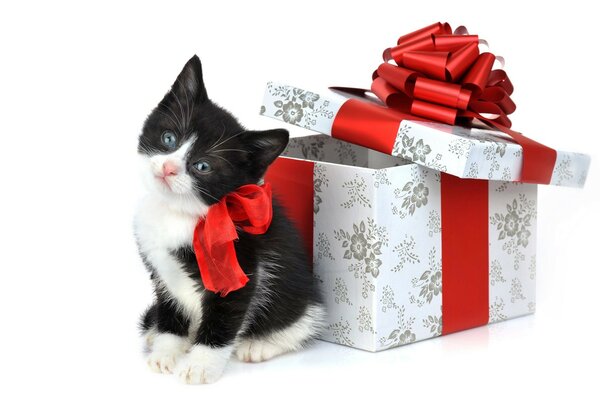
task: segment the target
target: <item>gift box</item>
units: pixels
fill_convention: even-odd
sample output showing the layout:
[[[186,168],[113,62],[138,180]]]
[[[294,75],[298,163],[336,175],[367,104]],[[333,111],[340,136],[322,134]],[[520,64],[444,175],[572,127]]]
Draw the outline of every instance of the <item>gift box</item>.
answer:
[[[482,58],[475,54],[460,75],[465,87],[457,91],[456,110],[450,109],[443,95],[430,104],[414,93],[418,83],[397,98],[393,91],[402,85],[381,66],[375,74],[372,90],[380,100],[374,100],[360,90],[343,90],[344,94],[309,91],[283,84],[268,83],[261,114],[323,134],[291,139],[286,151],[270,167],[265,177],[299,229],[313,261],[313,272],[327,304],[328,320],[323,339],[370,351],[377,351],[535,312],[537,184],[583,187],[591,159],[587,155],[552,149],[511,130],[507,115],[515,109],[501,92],[513,92],[506,75],[494,73],[488,61],[486,82],[500,89],[478,91],[468,80]],[[430,46],[428,39],[447,47],[449,34],[436,37],[433,31],[447,33],[449,25],[435,24],[399,40],[399,46],[384,51],[384,57],[395,60],[399,68],[413,56],[397,48],[415,49],[419,57],[426,53],[416,45]],[[448,52],[447,80],[454,80],[455,66],[460,64],[452,54],[464,54],[464,48]],[[481,119],[494,129],[457,125],[459,117]],[[402,108],[406,95],[417,96],[409,101],[411,109]],[[382,75],[397,85],[393,88],[381,79]],[[471,37],[466,47],[474,47]]]

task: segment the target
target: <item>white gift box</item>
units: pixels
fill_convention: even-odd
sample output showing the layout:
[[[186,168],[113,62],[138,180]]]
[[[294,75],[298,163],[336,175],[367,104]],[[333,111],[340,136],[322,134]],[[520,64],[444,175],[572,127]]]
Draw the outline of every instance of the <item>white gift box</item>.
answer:
[[[286,150],[269,169],[265,177],[303,235],[307,249],[312,255],[314,274],[326,301],[328,318],[325,340],[371,351],[377,351],[489,323],[533,313],[535,309],[537,185],[518,182],[523,160],[521,147],[491,130],[462,128],[435,123],[401,121],[388,154],[330,137],[337,112],[347,98],[333,94],[326,97],[289,86],[269,83],[261,114],[326,134],[291,139]],[[558,151],[550,184],[570,186],[583,186],[590,161],[588,155]],[[364,136],[377,139],[378,133],[365,131]]]

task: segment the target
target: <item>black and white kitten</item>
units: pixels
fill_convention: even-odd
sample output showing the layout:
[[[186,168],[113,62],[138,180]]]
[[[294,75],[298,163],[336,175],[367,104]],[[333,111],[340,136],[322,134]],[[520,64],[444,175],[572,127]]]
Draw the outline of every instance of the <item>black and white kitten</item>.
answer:
[[[232,352],[242,361],[258,362],[300,348],[319,335],[324,322],[324,308],[308,267],[308,261],[297,232],[274,198],[272,223],[265,234],[255,235],[239,230],[235,248],[239,263],[249,280],[246,286],[223,297],[204,289],[192,245],[193,232],[198,220],[204,216],[210,206],[242,185],[260,183],[267,168],[286,147],[289,135],[286,130],[246,131],[231,114],[215,104],[207,97],[200,59],[195,55],[187,63],[170,90],[146,120],[139,141],[138,151],[143,163],[143,174],[149,190],[148,196],[142,201],[135,219],[135,232],[141,256],[151,275],[156,299],[142,317],[141,326],[149,348],[148,364],[152,370],[164,373],[176,372],[185,383],[208,383],[216,381],[221,375]]]

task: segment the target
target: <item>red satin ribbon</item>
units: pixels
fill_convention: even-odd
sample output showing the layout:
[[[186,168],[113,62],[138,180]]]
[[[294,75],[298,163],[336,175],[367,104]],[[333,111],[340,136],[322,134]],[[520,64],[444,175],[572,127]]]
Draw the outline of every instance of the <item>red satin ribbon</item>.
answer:
[[[272,217],[272,201],[270,184],[266,183],[261,186],[251,184],[242,186],[235,191],[224,196],[222,200],[210,207],[205,218],[199,220],[194,231],[193,244],[203,283],[206,289],[219,294],[223,297],[232,291],[242,288],[249,280],[239,265],[233,243],[238,237],[236,226],[251,234],[263,234],[268,230]]]
[[[489,319],[489,214],[489,181],[476,179],[461,179],[442,172],[440,181],[441,189],[442,273],[442,312],[443,318],[442,335],[478,326],[487,324]]]
[[[452,125],[469,123],[473,119],[477,119],[508,135],[523,148],[523,164],[520,182],[549,184],[556,159],[556,151],[532,140],[510,129],[511,123],[508,115],[515,111],[516,106],[510,98],[514,88],[504,70],[492,70],[496,56],[490,52],[479,53],[479,39],[477,35],[468,35],[466,28],[460,27],[453,33],[448,23],[436,23],[398,38],[398,45],[383,52],[384,61],[373,74],[371,90],[390,110],[397,111],[391,117],[410,120],[423,118]],[[349,132],[345,119],[358,120],[356,104],[344,104],[333,123],[332,135],[345,140],[344,136],[336,136],[336,132]],[[380,136],[385,135],[385,139],[378,138],[377,142],[395,140],[396,132],[381,129],[375,122],[370,130]],[[339,90],[364,96],[364,92],[359,89],[334,87]],[[383,121],[383,125],[390,126],[390,117],[380,118],[381,111],[374,117]],[[351,135],[355,138],[370,131],[359,131],[351,127]],[[359,110],[363,117],[374,114],[370,104],[368,110]],[[397,65],[389,64],[392,59]]]
[[[286,214],[295,225],[299,232],[303,240],[305,249],[307,253],[309,264],[312,265],[313,257],[313,235],[314,191],[313,176],[314,162],[309,160],[301,160],[278,157],[268,168],[264,178],[266,182],[270,183],[277,198],[285,207]]]
[[[403,108],[412,114],[453,125],[458,117],[472,117],[462,112],[468,110],[477,113],[493,114],[497,123],[510,128],[511,123],[508,117],[517,108],[510,98],[513,87],[506,73],[501,70],[492,70],[496,56],[489,52],[479,53],[479,39],[477,35],[466,35],[466,29],[462,27],[453,34],[449,24],[436,23],[422,29],[401,37],[398,41],[398,46],[384,50],[384,62],[373,75],[372,91],[388,106]],[[397,65],[388,64],[392,59]]]

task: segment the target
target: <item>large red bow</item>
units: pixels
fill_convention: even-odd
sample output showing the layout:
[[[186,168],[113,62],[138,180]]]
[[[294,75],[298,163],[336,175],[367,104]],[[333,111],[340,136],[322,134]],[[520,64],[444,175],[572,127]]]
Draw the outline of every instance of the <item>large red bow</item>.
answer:
[[[556,156],[555,151],[510,129],[511,122],[507,115],[515,111],[516,106],[510,98],[513,87],[505,71],[500,69],[492,70],[494,62],[499,58],[488,52],[480,53],[478,45],[481,41],[477,35],[469,35],[465,27],[460,27],[453,33],[448,23],[436,23],[400,37],[397,46],[385,50],[383,54],[384,61],[373,74],[371,90],[386,106],[419,117],[452,125],[459,124],[461,118],[466,120],[477,119],[507,134],[523,148],[523,164],[521,182],[549,183]],[[334,89],[364,96],[364,89],[332,87]],[[390,64],[392,59],[397,65]]]
[[[510,98],[514,88],[504,70],[491,70],[497,57],[493,53],[485,52],[480,54],[478,45],[480,41],[477,35],[468,35],[465,27],[460,27],[453,34],[449,24],[437,23],[398,38],[398,46],[384,50],[384,62],[373,75],[372,91],[389,107],[401,108],[415,115],[449,124],[455,124],[458,117],[478,117],[481,113],[492,114],[496,123],[508,127],[512,124],[507,116],[517,108]],[[389,60],[394,60],[397,65],[389,64]]]
[[[270,184],[266,183],[261,186],[251,184],[242,186],[234,192],[226,195],[217,203],[210,207],[205,217],[199,220],[194,232],[193,241],[193,246],[204,286],[208,290],[219,294],[223,297],[230,292],[242,288],[249,280],[241,268],[237,259],[233,241],[238,238],[236,226],[251,234],[264,234],[268,229],[272,219],[272,201]]]

